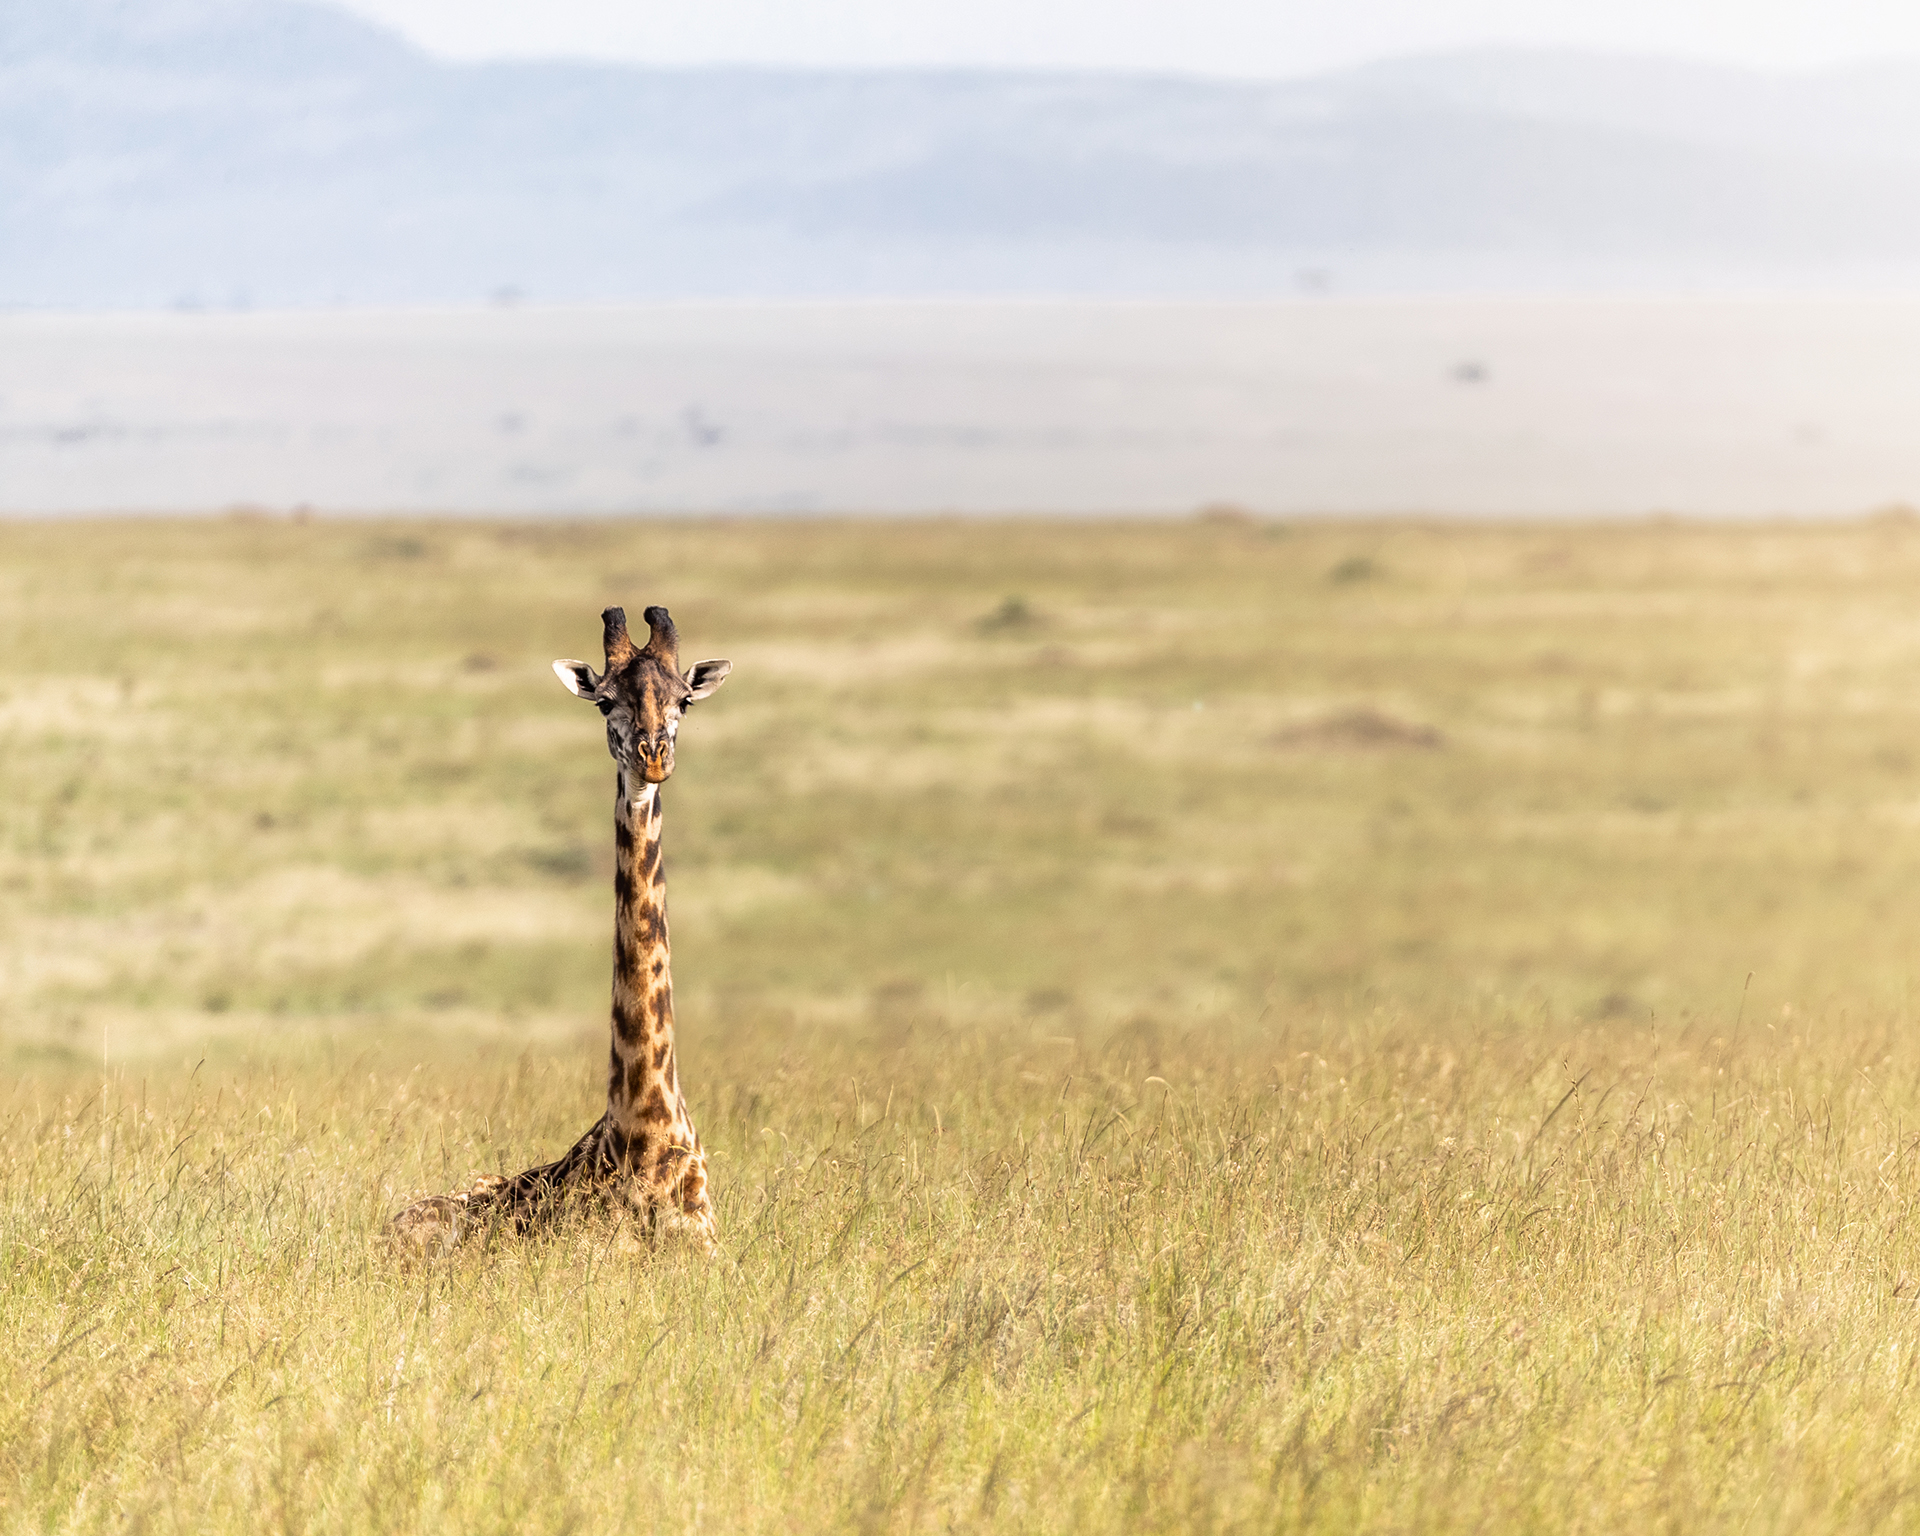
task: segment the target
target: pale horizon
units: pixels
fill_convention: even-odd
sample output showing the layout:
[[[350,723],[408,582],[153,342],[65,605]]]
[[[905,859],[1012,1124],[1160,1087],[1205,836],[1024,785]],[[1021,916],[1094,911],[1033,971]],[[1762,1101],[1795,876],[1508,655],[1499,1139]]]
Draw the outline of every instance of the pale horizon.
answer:
[[[1183,512],[1221,502],[1269,515],[1407,513],[1450,516],[1843,515],[1920,501],[1920,452],[1909,426],[1920,406],[1920,298],[1875,303],[1430,300],[1276,304],[790,303],[268,315],[0,316],[0,513],[258,508],[576,514],[627,512]]]

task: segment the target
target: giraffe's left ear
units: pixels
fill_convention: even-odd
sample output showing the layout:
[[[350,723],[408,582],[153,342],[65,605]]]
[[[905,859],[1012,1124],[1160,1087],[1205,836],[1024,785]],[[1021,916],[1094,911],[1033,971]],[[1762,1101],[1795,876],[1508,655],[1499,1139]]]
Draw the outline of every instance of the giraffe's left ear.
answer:
[[[690,703],[708,697],[721,685],[732,669],[732,663],[727,660],[704,660],[697,663],[685,676],[691,691],[686,702]]]

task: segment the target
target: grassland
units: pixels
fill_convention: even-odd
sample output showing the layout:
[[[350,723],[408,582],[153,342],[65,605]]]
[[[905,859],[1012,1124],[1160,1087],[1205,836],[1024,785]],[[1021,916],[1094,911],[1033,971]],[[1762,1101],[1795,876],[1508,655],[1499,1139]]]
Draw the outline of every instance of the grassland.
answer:
[[[0,525],[0,1330],[0,1527],[9,1530],[1848,1530],[1920,1526],[1919,1044],[1913,1034],[1914,871],[1920,868],[1920,525],[1898,519],[1816,527],[1275,526],[1226,518],[1173,524],[111,522]],[[590,654],[607,601],[670,603],[692,656],[729,655],[737,673],[686,727],[666,810],[684,1075],[713,1160],[726,1257],[711,1263],[592,1222],[411,1267],[381,1245],[382,1218],[411,1193],[553,1155],[598,1112],[610,914],[610,771],[596,718],[551,681],[550,657]]]

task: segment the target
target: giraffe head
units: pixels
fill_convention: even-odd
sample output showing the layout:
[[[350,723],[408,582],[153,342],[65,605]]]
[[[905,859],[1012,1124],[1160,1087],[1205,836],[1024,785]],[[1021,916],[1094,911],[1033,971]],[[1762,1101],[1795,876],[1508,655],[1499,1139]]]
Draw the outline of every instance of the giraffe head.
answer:
[[[628,632],[623,608],[611,607],[603,612],[606,671],[597,677],[587,664],[572,659],[555,660],[552,668],[568,691],[596,705],[606,720],[609,749],[619,769],[624,794],[637,802],[648,786],[666,781],[674,767],[674,739],[686,708],[715,691],[732,669],[730,660],[704,660],[684,674],[679,670],[677,632],[666,608],[654,605],[643,612],[651,633],[645,646],[636,647]]]

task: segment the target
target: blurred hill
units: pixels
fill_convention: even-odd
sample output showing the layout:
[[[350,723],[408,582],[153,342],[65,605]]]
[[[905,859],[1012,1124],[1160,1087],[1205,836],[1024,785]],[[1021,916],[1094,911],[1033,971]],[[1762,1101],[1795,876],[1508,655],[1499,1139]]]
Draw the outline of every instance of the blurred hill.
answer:
[[[0,303],[15,305],[251,305],[478,301],[490,295],[560,301],[737,295],[994,293],[1247,295],[1294,291],[1815,288],[1908,285],[1920,277],[1920,64],[1779,77],[1651,59],[1518,52],[1419,58],[1284,83],[976,72],[671,71],[577,63],[444,64],[345,12],[292,0],[0,0]]]

